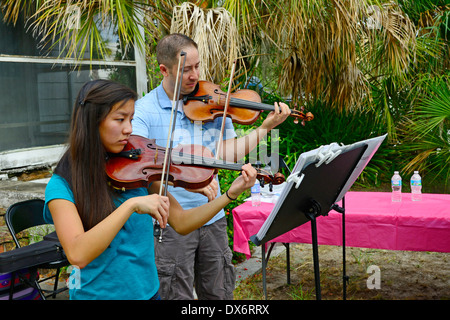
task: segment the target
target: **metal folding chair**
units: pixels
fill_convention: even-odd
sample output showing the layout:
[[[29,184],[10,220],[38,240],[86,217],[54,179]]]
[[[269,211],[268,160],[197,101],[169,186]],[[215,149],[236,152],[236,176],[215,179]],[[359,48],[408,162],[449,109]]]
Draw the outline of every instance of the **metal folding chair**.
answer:
[[[17,248],[21,248],[21,246],[16,235],[22,231],[32,227],[48,224],[43,217],[43,210],[45,202],[41,199],[33,199],[16,203],[10,206],[7,210],[5,217],[6,224],[9,230]],[[71,265],[66,258],[35,265],[37,268],[44,269],[55,269],[56,271],[55,275],[50,276],[46,278],[35,281],[36,288],[38,289],[41,296],[44,299],[51,296],[55,298],[57,294],[68,289],[65,285],[63,288],[58,289],[58,284],[61,267]],[[53,291],[43,290],[39,284],[40,283],[50,279],[55,277],[55,281]],[[44,241],[54,241],[60,243],[55,232],[54,232],[44,237]],[[46,295],[47,291],[50,293]]]

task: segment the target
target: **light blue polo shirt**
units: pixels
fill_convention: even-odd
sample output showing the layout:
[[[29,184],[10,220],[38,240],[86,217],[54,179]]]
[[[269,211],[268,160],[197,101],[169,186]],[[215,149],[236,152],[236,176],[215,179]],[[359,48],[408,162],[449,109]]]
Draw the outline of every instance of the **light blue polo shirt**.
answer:
[[[166,147],[171,120],[172,102],[168,97],[161,84],[136,102],[133,123],[133,134],[156,140],[156,144],[163,147]],[[192,144],[203,145],[209,149],[215,154],[217,141],[220,137],[220,133],[222,124],[222,117],[218,117],[214,121],[201,124],[201,122],[193,122],[186,117],[182,109],[183,103],[179,100],[179,108],[176,113],[175,131],[173,137],[173,144],[174,148],[178,144]],[[197,207],[208,202],[207,198],[201,194],[189,192],[180,187],[173,187],[169,186],[168,191],[174,196],[184,209],[188,209]],[[231,120],[227,117],[223,135],[223,140],[237,137]],[[212,223],[225,216],[224,212],[222,209],[218,214],[205,224],[207,225]],[[220,196],[220,187],[218,193]]]
[[[83,269],[78,269],[77,282],[69,290],[71,300],[147,300],[153,297],[159,288],[159,281],[155,262],[154,247],[153,224],[151,216],[146,214],[133,213],[115,237],[107,249]],[[54,199],[64,199],[75,203],[72,191],[66,180],[54,173],[45,190],[45,196],[44,219],[49,223],[53,224],[52,216],[48,208],[48,202]],[[115,202],[118,206],[127,199],[148,194],[145,188],[125,190]]]

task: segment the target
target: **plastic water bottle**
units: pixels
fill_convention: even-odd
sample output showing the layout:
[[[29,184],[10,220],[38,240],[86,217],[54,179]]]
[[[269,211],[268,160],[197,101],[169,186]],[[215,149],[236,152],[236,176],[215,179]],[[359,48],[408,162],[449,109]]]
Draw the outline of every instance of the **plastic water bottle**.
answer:
[[[420,176],[418,171],[414,171],[414,173],[410,180],[411,190],[411,197],[412,201],[418,201],[422,200],[422,181],[421,176]]]
[[[401,190],[402,186],[402,179],[398,171],[395,171],[394,174],[391,179],[392,193],[392,197],[391,195],[392,202],[401,202],[402,198]]]
[[[256,207],[259,206],[260,206],[261,202],[260,183],[257,179],[254,185],[251,189],[251,196],[252,206]]]

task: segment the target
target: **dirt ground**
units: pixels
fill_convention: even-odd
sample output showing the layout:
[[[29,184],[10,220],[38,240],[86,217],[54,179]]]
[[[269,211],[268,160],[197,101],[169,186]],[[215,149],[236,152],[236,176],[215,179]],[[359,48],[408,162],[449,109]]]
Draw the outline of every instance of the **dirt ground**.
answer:
[[[349,278],[346,291],[346,300],[450,300],[450,253],[403,251],[396,251],[346,247],[346,274]],[[267,267],[267,300],[316,300],[313,259],[311,244],[290,244],[290,266],[291,284],[287,285],[286,257],[284,253],[270,260]],[[323,300],[343,300],[343,256],[342,247],[319,245],[319,257],[321,296]],[[235,299],[248,300],[265,300],[262,287],[262,274],[258,273],[252,277],[241,282],[235,291]],[[352,191],[382,191],[389,192],[390,184],[384,184],[375,189],[367,189],[353,186]],[[430,193],[444,193],[448,192],[443,185],[436,185],[434,189],[427,188]]]
[[[347,283],[346,300],[450,300],[450,253],[399,251],[395,251],[346,247],[346,273],[349,278]],[[269,300],[316,300],[312,248],[311,244],[291,244],[290,256],[291,284],[287,286],[286,265],[286,254],[283,253],[269,261],[267,269],[267,291]],[[319,246],[319,256],[322,300],[343,300],[343,255],[341,247],[331,246]],[[264,299],[262,288],[262,275],[259,273],[242,282],[236,291],[235,298],[242,299]]]

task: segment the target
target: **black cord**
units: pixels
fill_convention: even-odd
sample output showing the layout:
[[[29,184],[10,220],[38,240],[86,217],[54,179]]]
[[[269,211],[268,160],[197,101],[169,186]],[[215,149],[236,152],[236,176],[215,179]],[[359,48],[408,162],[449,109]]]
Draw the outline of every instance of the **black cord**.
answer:
[[[234,198],[234,199],[229,196],[228,194],[228,190],[227,189],[226,193],[225,193],[228,198],[232,201],[236,200],[238,198]]]

